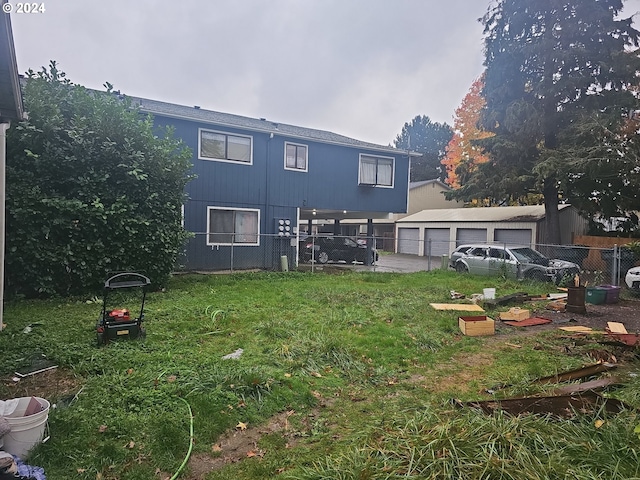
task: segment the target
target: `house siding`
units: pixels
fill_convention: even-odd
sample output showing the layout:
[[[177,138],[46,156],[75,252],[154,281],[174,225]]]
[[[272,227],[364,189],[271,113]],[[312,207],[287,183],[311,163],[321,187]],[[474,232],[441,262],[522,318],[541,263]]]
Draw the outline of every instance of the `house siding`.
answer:
[[[181,139],[193,152],[193,173],[196,177],[185,187],[188,198],[185,207],[185,229],[196,234],[188,243],[183,264],[188,270],[206,270],[227,269],[231,264],[238,268],[279,268],[281,254],[290,256],[290,263],[295,263],[295,241],[265,237],[277,233],[276,218],[286,218],[291,220],[294,234],[297,228],[300,209],[396,212],[405,212],[407,203],[409,158],[406,153],[381,152],[374,149],[356,145],[341,145],[283,135],[154,114],[155,126],[173,126],[176,137]],[[258,209],[260,213],[259,233],[261,237],[259,246],[237,245],[233,247],[206,244],[207,218],[207,207],[220,207]],[[252,158],[250,163],[204,159],[199,158],[199,137],[201,129],[252,137]],[[393,189],[358,185],[360,154],[394,158]],[[284,163],[286,142],[307,146],[307,172],[286,169]]]

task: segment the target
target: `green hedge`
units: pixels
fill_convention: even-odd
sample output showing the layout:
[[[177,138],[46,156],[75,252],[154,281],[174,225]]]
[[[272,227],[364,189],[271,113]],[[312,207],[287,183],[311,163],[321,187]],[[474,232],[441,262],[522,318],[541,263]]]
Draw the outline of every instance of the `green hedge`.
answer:
[[[96,92],[71,83],[52,61],[50,67],[36,74],[30,71],[24,85],[24,102],[29,119],[11,127],[7,137],[6,237],[5,290],[9,295],[37,296],[81,294],[98,290],[108,272],[127,270],[145,272],[156,286],[162,285],[174,267],[187,235],[181,225],[181,207],[184,201],[184,188],[189,179],[191,153],[182,143],[174,139],[171,131],[155,132],[152,119],[142,117],[126,98],[114,92],[108,83],[106,92]]]

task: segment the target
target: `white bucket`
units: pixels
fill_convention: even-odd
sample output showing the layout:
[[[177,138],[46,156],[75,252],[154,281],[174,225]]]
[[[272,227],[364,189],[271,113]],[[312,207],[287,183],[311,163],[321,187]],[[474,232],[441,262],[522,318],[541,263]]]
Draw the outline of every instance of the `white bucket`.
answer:
[[[496,288],[484,288],[483,291],[483,295],[484,299],[495,299]]]
[[[49,411],[50,403],[45,399],[38,397],[23,397],[18,399],[18,403],[14,411],[9,415],[4,417],[11,427],[11,431],[6,434],[3,438],[4,443],[3,450],[22,459],[23,459],[33,447],[40,443],[43,439]],[[23,416],[32,398],[36,398],[42,407],[41,411],[31,415]]]

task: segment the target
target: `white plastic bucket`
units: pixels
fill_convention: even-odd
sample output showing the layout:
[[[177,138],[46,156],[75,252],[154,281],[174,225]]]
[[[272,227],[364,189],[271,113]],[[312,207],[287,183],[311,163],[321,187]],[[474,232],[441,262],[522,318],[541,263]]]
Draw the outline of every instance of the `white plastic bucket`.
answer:
[[[483,295],[484,299],[495,299],[496,288],[484,288],[483,291]]]
[[[6,434],[3,438],[4,443],[3,450],[22,459],[26,457],[28,453],[31,449],[42,441],[44,434],[47,421],[50,404],[48,400],[38,397],[23,397],[18,399],[18,403],[14,411],[10,414],[4,417],[11,427],[11,431]],[[42,407],[41,411],[31,415],[23,416],[32,398],[36,398]]]

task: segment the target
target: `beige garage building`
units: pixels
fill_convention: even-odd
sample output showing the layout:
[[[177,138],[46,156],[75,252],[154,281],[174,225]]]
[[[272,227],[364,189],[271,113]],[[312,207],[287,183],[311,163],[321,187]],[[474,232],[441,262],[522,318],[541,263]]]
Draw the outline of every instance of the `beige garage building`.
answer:
[[[500,243],[536,246],[541,244],[545,236],[545,211],[543,205],[528,206],[485,207],[469,208],[437,209],[424,210],[395,221],[396,252],[424,256],[432,256],[449,255],[457,245],[468,243]],[[578,211],[570,205],[560,205],[561,244],[572,244],[574,235],[584,235],[587,230],[587,220],[579,215]]]

